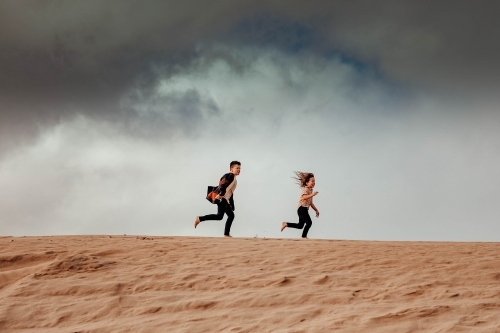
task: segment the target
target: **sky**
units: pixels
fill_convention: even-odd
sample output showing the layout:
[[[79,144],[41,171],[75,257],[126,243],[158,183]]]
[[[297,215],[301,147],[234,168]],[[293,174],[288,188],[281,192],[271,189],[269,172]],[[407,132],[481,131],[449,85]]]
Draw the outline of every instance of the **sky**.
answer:
[[[0,0],[0,236],[95,234],[189,236],[223,236],[224,221],[207,221],[193,229],[195,216],[216,213],[216,207],[205,200],[207,186],[216,184],[234,159],[243,163],[234,197],[236,210],[231,234],[236,237],[299,238],[302,231],[289,229],[280,233],[281,221],[298,222],[296,209],[301,189],[293,182],[293,171],[314,172],[318,194],[313,200],[320,212],[309,232],[309,238],[416,241],[500,241],[500,111],[500,39],[500,4],[496,1],[272,1],[152,1],[108,0],[43,1]]]

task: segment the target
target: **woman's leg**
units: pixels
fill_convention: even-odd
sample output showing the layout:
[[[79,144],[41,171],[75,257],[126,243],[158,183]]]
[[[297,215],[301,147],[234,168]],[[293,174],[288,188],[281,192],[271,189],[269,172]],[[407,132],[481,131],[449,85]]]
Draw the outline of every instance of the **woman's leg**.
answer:
[[[286,227],[289,227],[298,229],[302,229],[304,226],[305,222],[303,219],[303,215],[302,211],[305,210],[307,213],[307,208],[305,207],[299,207],[297,211],[297,213],[299,217],[299,223],[292,223],[286,222]]]
[[[312,225],[312,221],[309,214],[308,210],[305,210],[301,212],[302,217],[302,221],[306,222],[305,223],[305,228],[303,229],[302,238],[307,238],[307,235],[309,230]]]

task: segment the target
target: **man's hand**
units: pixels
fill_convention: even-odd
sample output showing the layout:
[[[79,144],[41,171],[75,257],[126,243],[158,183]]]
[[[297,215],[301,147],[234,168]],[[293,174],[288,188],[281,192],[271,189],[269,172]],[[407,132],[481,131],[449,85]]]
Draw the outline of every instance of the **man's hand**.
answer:
[[[320,213],[319,210],[316,210],[316,217],[319,217]]]

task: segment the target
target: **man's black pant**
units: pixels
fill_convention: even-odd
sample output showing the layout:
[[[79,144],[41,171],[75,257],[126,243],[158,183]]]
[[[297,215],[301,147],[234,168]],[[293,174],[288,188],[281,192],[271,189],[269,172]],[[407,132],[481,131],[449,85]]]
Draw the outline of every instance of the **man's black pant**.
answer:
[[[287,222],[287,227],[300,229],[304,228],[303,231],[302,236],[303,238],[307,237],[307,234],[312,224],[312,221],[309,214],[308,209],[307,207],[306,207],[300,206],[297,211],[299,218],[299,223],[291,223]]]
[[[202,216],[199,217],[200,221],[215,220],[223,220],[224,213],[228,216],[225,226],[224,235],[229,237],[230,233],[230,229],[235,216],[233,211],[230,205],[227,201],[226,199],[222,199],[217,205],[218,209],[217,214],[213,214]]]

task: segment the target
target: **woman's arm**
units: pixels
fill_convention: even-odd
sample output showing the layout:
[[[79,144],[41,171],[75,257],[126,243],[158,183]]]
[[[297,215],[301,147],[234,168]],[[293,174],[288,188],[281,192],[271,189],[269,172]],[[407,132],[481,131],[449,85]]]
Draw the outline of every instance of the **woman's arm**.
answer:
[[[316,191],[308,195],[302,195],[301,199],[304,200],[306,200],[313,197],[319,193],[319,192]]]
[[[311,203],[311,206],[316,213],[316,217],[319,217],[319,213],[320,215],[319,211],[313,203]]]

